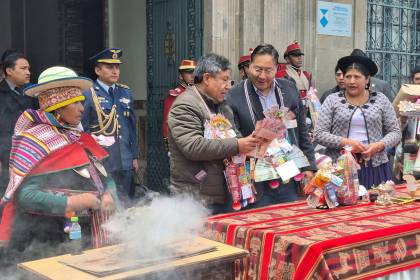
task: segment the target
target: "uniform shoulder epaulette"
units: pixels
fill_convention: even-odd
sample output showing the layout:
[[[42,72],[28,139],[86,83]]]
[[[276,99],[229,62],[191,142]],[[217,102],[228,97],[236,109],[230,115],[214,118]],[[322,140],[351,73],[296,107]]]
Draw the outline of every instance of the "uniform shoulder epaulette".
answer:
[[[116,83],[116,85],[122,88],[129,89],[130,89],[130,87],[124,84]]]

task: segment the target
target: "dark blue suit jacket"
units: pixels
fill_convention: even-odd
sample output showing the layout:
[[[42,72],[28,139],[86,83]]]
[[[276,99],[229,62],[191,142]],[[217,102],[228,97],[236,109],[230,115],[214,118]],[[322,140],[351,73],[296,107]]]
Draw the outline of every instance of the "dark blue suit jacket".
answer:
[[[114,99],[95,81],[93,85],[101,107],[105,113],[109,113],[111,110],[114,103],[117,107],[117,113],[119,125],[114,135],[115,139],[115,144],[106,148],[110,155],[108,159],[105,160],[105,166],[107,170],[111,172],[119,170],[129,170],[133,168],[132,161],[139,158],[139,153],[137,145],[136,128],[136,119],[133,108],[133,95],[131,91],[128,87],[122,85],[116,84],[114,92]],[[85,100],[84,104],[85,110],[82,119],[82,123],[83,127],[86,132],[94,132],[99,129],[94,127],[98,125],[97,113],[93,102],[91,90],[90,89],[84,92]]]
[[[292,143],[297,145],[304,153],[307,157],[311,165],[308,167],[302,169],[302,171],[311,170],[315,171],[316,169],[314,151],[313,145],[310,140],[306,123],[305,111],[302,104],[300,101],[298,92],[294,83],[286,79],[276,79],[280,93],[276,87],[276,95],[282,94],[285,108],[286,106],[295,113],[297,121],[297,127],[289,130],[288,129],[289,139]],[[227,102],[232,109],[236,128],[244,137],[250,135],[255,129],[247,103],[245,95],[244,85],[245,81],[243,81],[237,85],[227,94],[226,99]],[[247,80],[246,84],[250,98],[253,113],[256,120],[262,120],[264,117],[262,105],[256,92],[250,80]],[[259,183],[256,183],[257,195],[257,199],[263,195],[264,189],[268,187],[266,182]],[[294,184],[293,180],[288,184]],[[295,198],[290,194],[291,199]],[[279,102],[279,98],[277,98],[278,104]],[[289,199],[285,198],[285,202]]]

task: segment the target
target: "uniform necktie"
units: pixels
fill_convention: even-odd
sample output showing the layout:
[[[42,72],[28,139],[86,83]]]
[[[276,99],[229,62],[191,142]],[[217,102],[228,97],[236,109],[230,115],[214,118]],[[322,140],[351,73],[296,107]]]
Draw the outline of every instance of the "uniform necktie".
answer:
[[[113,87],[109,87],[108,92],[113,102],[114,102],[114,91]]]

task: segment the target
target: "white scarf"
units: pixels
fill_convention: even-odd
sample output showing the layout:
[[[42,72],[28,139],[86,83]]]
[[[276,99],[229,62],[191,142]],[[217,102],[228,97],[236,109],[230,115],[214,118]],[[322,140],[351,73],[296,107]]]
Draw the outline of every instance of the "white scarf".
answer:
[[[303,71],[299,71],[301,72],[299,76],[299,74],[289,63],[286,67],[286,71],[289,77],[293,78],[295,80],[298,90],[309,90],[309,81]]]

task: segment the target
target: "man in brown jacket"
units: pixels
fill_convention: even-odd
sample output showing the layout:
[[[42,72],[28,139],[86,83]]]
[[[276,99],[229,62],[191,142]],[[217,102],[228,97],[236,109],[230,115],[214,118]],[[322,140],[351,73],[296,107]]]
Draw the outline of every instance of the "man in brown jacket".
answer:
[[[168,119],[169,134],[168,139],[171,156],[170,160],[171,184],[170,188],[172,192],[185,192],[194,194],[205,201],[213,214],[230,211],[231,198],[228,199],[223,169],[223,159],[242,153],[247,153],[255,148],[259,140],[251,136],[245,138],[215,139],[208,139],[204,137],[204,123],[210,119],[210,114],[222,114],[229,119],[232,125],[234,124],[231,111],[224,101],[224,97],[231,87],[230,73],[231,75],[230,63],[225,57],[214,54],[209,54],[200,58],[194,73],[194,86],[188,87],[185,92],[176,99],[170,111]]]

